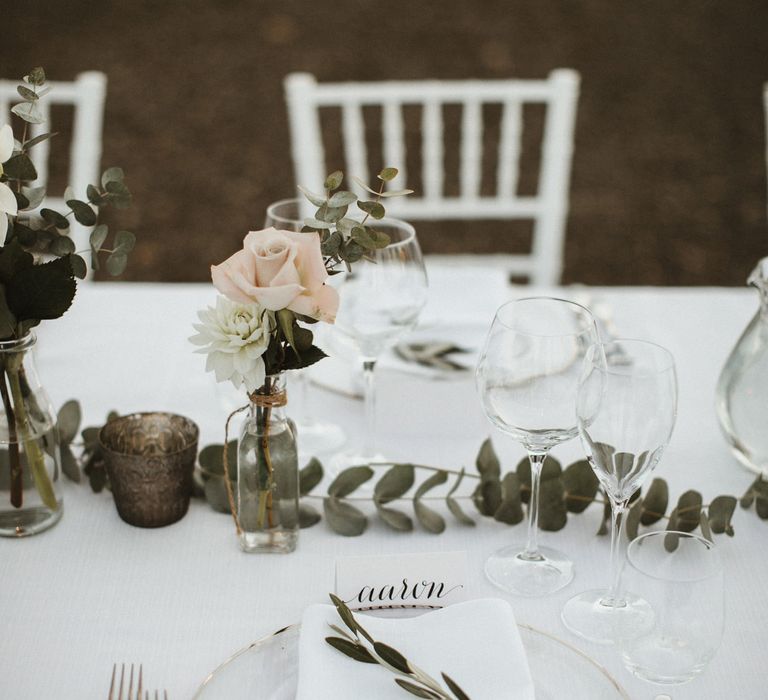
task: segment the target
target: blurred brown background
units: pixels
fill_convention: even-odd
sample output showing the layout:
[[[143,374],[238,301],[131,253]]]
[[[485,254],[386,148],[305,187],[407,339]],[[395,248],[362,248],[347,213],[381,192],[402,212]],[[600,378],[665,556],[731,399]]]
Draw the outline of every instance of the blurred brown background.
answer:
[[[290,71],[309,70],[321,81],[440,78],[543,78],[555,67],[573,67],[582,74],[563,281],[593,284],[741,285],[756,260],[767,254],[765,130],[761,86],[768,77],[768,2],[755,1],[655,0],[617,3],[613,0],[354,1],[134,0],[127,2],[72,0],[3,2],[1,18],[0,78],[19,78],[34,65],[44,65],[50,79],[68,80],[87,68],[105,71],[109,80],[105,118],[103,166],[122,165],[135,198],[134,209],[109,215],[111,221],[136,232],[139,241],[124,279],[198,281],[208,279],[208,266],[233,253],[248,230],[261,227],[267,203],[294,194],[282,78]],[[525,244],[525,233],[508,234],[509,223],[419,225],[425,252],[503,252]]]

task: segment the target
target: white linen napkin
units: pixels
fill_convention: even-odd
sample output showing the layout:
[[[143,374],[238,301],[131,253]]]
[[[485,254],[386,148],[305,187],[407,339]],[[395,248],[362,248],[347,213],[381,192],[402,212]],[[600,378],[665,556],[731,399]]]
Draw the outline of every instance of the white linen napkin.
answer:
[[[482,599],[460,603],[415,617],[397,619],[376,617],[360,613],[354,613],[372,637],[397,649],[411,662],[445,685],[440,674],[445,671],[473,700],[534,700],[534,688],[520,636],[510,604],[500,599]],[[401,700],[409,695],[394,683],[395,674],[381,666],[354,661],[326,643],[324,638],[339,635],[328,627],[332,624],[345,628],[332,605],[315,605],[306,609],[302,619],[299,646],[299,679],[296,700]]]

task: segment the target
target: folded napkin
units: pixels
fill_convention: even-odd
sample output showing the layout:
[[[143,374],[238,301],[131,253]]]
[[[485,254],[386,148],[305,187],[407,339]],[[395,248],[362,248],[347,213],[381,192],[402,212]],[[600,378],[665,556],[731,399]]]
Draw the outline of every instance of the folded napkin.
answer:
[[[395,619],[355,613],[361,623],[376,641],[384,642],[401,652],[408,660],[445,685],[440,674],[445,671],[473,700],[534,700],[534,688],[518,629],[510,605],[501,599],[483,599],[461,603],[414,617]],[[299,648],[299,680],[296,700],[401,700],[409,694],[394,683],[395,674],[381,666],[354,661],[324,642],[327,636],[340,636],[329,628],[330,623],[345,629],[332,605],[314,605],[306,610],[302,619]]]

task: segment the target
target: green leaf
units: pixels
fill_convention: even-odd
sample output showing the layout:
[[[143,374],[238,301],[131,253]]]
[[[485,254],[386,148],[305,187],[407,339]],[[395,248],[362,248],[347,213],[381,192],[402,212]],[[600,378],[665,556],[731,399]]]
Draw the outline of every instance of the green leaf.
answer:
[[[463,479],[465,472],[464,468],[462,468],[454,484],[446,496],[446,503],[449,510],[454,517],[460,522],[465,525],[471,526],[475,526],[475,521],[464,513],[457,501],[452,496],[457,490]]]
[[[225,482],[223,476],[217,476],[206,479],[203,486],[205,499],[208,503],[215,511],[223,513],[231,513],[231,509],[229,504],[229,500]]]
[[[85,260],[79,255],[75,254],[71,254],[69,258],[72,268],[74,276],[79,279],[85,279],[87,272],[87,266]]]
[[[135,234],[129,231],[123,230],[119,230],[115,235],[113,246],[115,251],[119,251],[125,253],[129,253],[134,249],[136,240]]]
[[[367,519],[363,513],[358,509],[351,505],[334,497],[328,497],[323,500],[324,510],[326,521],[331,528],[338,534],[345,536],[359,536],[364,532],[367,526]]]
[[[334,231],[327,236],[325,240],[321,244],[321,252],[323,255],[332,257],[337,255],[343,242],[343,237],[341,233],[337,231]]]
[[[27,76],[24,76],[24,79],[27,83],[38,86],[42,86],[45,82],[46,78],[45,73],[43,68],[39,66],[33,68]]]
[[[419,486],[414,494],[414,500],[417,500],[421,498],[431,489],[446,482],[448,478],[448,473],[442,470],[435,472]]]
[[[62,316],[70,306],[76,291],[76,286],[70,261],[66,256],[47,263],[26,267],[15,274],[10,282],[6,282],[6,300],[10,309],[18,321],[52,319]]]
[[[17,90],[18,94],[26,101],[36,101],[40,98],[37,93],[23,85],[18,85]]]
[[[17,211],[23,211],[29,208],[29,201],[23,193],[12,191],[12,193],[16,199],[17,207]]]
[[[350,641],[340,637],[328,637],[324,639],[330,645],[353,660],[365,663],[378,664],[378,662],[365,647],[361,644]]]
[[[119,181],[110,181],[105,184],[106,196],[106,201],[107,201],[113,204],[118,208],[125,208],[131,205],[132,197],[130,192],[123,182]]]
[[[124,179],[124,171],[119,167],[110,167],[103,172],[101,179],[102,187],[107,188],[108,183],[117,182],[122,183]]]
[[[397,168],[390,167],[386,167],[380,171],[377,177],[381,180],[387,182],[394,180],[397,176],[399,172]]]
[[[302,348],[300,359],[291,354],[286,355],[279,368],[282,370],[292,370],[307,367],[327,357],[326,353],[316,346],[312,345],[307,348]]]
[[[73,399],[64,403],[59,410],[57,416],[57,424],[60,440],[62,444],[69,444],[77,436],[81,420],[81,410],[79,402]]]
[[[344,217],[347,212],[347,206],[335,207],[324,205],[318,209],[315,218],[317,221],[328,222],[335,224]]]
[[[330,485],[328,489],[328,495],[337,498],[342,498],[352,493],[360,486],[372,478],[374,474],[373,470],[369,467],[365,465],[360,465],[347,468],[339,473]]]
[[[224,471],[223,460],[224,452],[222,444],[212,444],[203,448],[198,455],[198,462],[206,474],[223,476]],[[227,452],[229,477],[233,481],[237,481],[237,440],[230,440]]]
[[[640,523],[645,526],[651,525],[659,521],[664,515],[668,506],[669,494],[668,484],[663,478],[654,478],[643,500],[643,505]]]
[[[357,204],[358,208],[365,212],[375,219],[382,219],[385,215],[385,209],[381,203],[374,201],[358,201]]]
[[[295,317],[292,311],[286,309],[282,309],[277,312],[279,326],[285,338],[293,350],[296,356],[300,358],[300,354],[294,340],[293,327]]]
[[[75,252],[75,245],[71,238],[65,235],[57,235],[49,247],[49,252],[59,257],[71,254]]]
[[[718,534],[724,533],[733,537],[734,531],[730,522],[736,507],[737,501],[735,497],[721,495],[712,500],[708,508],[708,523],[713,533]]]
[[[323,468],[321,463],[317,458],[313,457],[300,471],[299,477],[300,489],[300,495],[303,496],[309,493],[319,484],[323,477]]]
[[[539,509],[539,526],[542,530],[549,531],[558,531],[566,525],[567,521],[567,512],[564,499],[564,488],[561,478],[552,478],[554,479],[542,480],[540,484]]]
[[[80,483],[81,477],[79,466],[77,461],[68,443],[60,446],[61,463],[62,471],[66,477],[76,483]]]
[[[338,188],[342,184],[343,178],[343,173],[337,170],[327,176],[324,185],[325,189],[330,190],[334,190]]]
[[[516,468],[516,472],[520,480],[522,491],[522,499],[524,503],[528,503],[531,489],[531,473],[530,460],[524,457],[518,464]],[[554,479],[560,480],[562,473],[562,469],[560,464],[557,460],[550,456],[546,460],[542,466],[540,479],[541,483]]]
[[[333,223],[329,222],[321,221],[313,217],[309,217],[304,219],[304,225],[313,229],[322,230],[329,230],[333,227]]]
[[[96,224],[97,218],[96,214],[92,208],[86,203],[72,198],[65,203],[72,209],[75,219],[81,224],[85,226],[92,226]]]
[[[589,506],[594,499],[599,488],[599,481],[596,476],[588,461],[582,460],[571,464],[561,473],[566,496],[565,500],[567,511],[575,513],[581,513]]]
[[[46,187],[31,187],[25,186],[21,189],[28,201],[27,209],[32,210],[40,206],[44,199],[46,194]]]
[[[303,503],[299,503],[299,525],[302,530],[313,526],[319,522],[322,518],[319,512],[313,507]]]
[[[445,530],[446,526],[444,518],[438,513],[427,506],[422,501],[414,500],[414,511],[417,518],[422,527],[429,532],[435,534],[440,534]]]
[[[377,504],[385,504],[404,495],[413,486],[415,475],[415,471],[413,465],[409,464],[395,464],[381,477],[374,488],[374,499]]]
[[[470,700],[469,696],[465,693],[457,683],[445,673],[441,673],[441,675],[446,684],[452,693],[456,696],[456,700]]]
[[[120,252],[113,252],[107,257],[106,264],[106,268],[109,274],[113,276],[118,276],[124,271],[127,265],[127,254]]]
[[[373,645],[374,650],[377,655],[388,664],[403,673],[411,674],[412,670],[409,665],[405,657],[399,651],[384,643],[376,641]]]
[[[697,528],[699,524],[701,508],[703,502],[701,494],[694,490],[689,490],[680,496],[676,507],[677,519],[677,525],[675,529],[687,532],[691,532]]]
[[[386,248],[390,244],[391,240],[390,236],[383,232],[369,229],[369,233],[373,238],[377,249],[381,249]]]
[[[397,197],[412,194],[415,190],[407,189],[402,189],[398,190],[393,190],[385,191],[381,193],[381,197],[386,198]]]
[[[703,537],[709,541],[714,543],[714,538],[712,530],[707,516],[703,510],[701,513],[700,522],[699,526]]]
[[[410,517],[404,513],[394,509],[384,507],[377,503],[377,511],[380,518],[391,528],[398,531],[413,531],[413,523]]]
[[[40,134],[24,142],[23,147],[25,151],[26,151],[39,144],[47,140],[52,138],[57,135],[57,132],[46,133]]]
[[[28,155],[23,152],[13,156],[3,164],[3,170],[5,174],[9,179],[13,180],[32,181],[37,179],[38,175],[35,167]]]
[[[478,485],[473,493],[473,502],[480,513],[487,516],[494,516],[500,505],[502,500],[502,492],[500,480],[490,477]]]
[[[37,103],[38,102],[22,102],[11,108],[11,112],[15,114],[23,120],[32,124],[40,124],[44,123],[45,119]]]
[[[345,207],[357,201],[357,196],[353,193],[349,191],[338,191],[330,197],[326,205],[331,208],[340,208]]]
[[[441,696],[425,687],[420,686],[413,682],[402,678],[394,678],[395,683],[412,695],[429,700],[441,700]]]
[[[42,217],[48,224],[52,225],[58,229],[68,229],[70,225],[68,219],[58,212],[48,208],[44,208],[39,212]]]
[[[497,521],[512,525],[520,523],[524,518],[521,495],[521,491],[519,479],[516,473],[512,472],[508,472],[504,477],[501,484],[502,492],[502,499],[500,504],[492,516]]]
[[[353,614],[347,605],[340,598],[333,594],[328,595],[336,609],[337,613],[350,631],[357,636],[358,632],[363,633],[366,638],[369,638],[362,627],[358,624]]]
[[[493,447],[491,439],[487,437],[482,444],[476,459],[476,469],[483,479],[488,478],[499,479],[501,471],[499,460]]]
[[[326,199],[324,195],[319,195],[314,193],[300,185],[296,186],[308,200],[314,205],[318,207],[322,206],[326,204]]]
[[[367,229],[361,226],[358,226],[354,228],[353,227],[351,235],[353,240],[362,246],[365,250],[375,250],[377,246],[376,241],[370,234]]]
[[[360,260],[364,256],[365,251],[360,244],[353,240],[348,240],[342,245],[340,251],[340,255],[347,263],[354,263]]]

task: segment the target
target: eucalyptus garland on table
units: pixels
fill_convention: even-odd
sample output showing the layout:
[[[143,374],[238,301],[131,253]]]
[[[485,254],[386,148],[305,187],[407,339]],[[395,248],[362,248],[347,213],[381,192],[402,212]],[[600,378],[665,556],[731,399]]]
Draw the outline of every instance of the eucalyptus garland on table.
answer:
[[[300,471],[301,527],[311,527],[324,519],[335,533],[345,536],[360,536],[367,530],[370,516],[359,507],[366,504],[385,525],[396,531],[406,532],[414,530],[414,518],[425,531],[440,535],[447,526],[445,517],[434,509],[435,503],[442,503],[461,526],[475,526],[477,521],[467,508],[470,504],[479,515],[514,526],[524,520],[524,505],[528,503],[531,487],[530,465],[526,457],[513,470],[502,474],[501,465],[491,442],[488,438],[481,446],[476,459],[476,471],[454,470],[409,463],[376,463],[351,467],[339,473],[328,487],[325,496],[313,492],[325,476],[322,464],[315,457]],[[691,532],[700,528],[703,535],[711,539],[714,534],[733,536],[732,518],[737,502],[735,496],[721,495],[704,505],[701,493],[691,489],[672,502],[667,482],[657,476],[644,494],[639,490],[633,495],[625,526],[629,537],[634,538],[641,527],[667,520],[667,529]],[[539,528],[549,531],[559,531],[568,523],[568,515],[582,513],[592,504],[603,505],[603,516],[597,535],[609,533],[610,504],[587,460],[577,461],[564,468],[551,456],[542,468]],[[200,453],[196,480],[199,489],[214,509],[229,513],[221,465],[223,445],[206,446]],[[741,499],[741,506],[748,509],[754,502],[759,519],[768,520],[768,482],[759,477]],[[375,479],[373,494],[366,496],[353,496],[360,486]],[[429,495],[432,489],[447,484],[447,493],[439,496]],[[234,474],[233,450],[229,450],[231,480]],[[413,515],[400,508],[396,504],[409,504]],[[470,493],[465,495],[467,481],[474,484]],[[312,502],[322,501],[322,514]],[[417,474],[426,476],[417,482]]]

